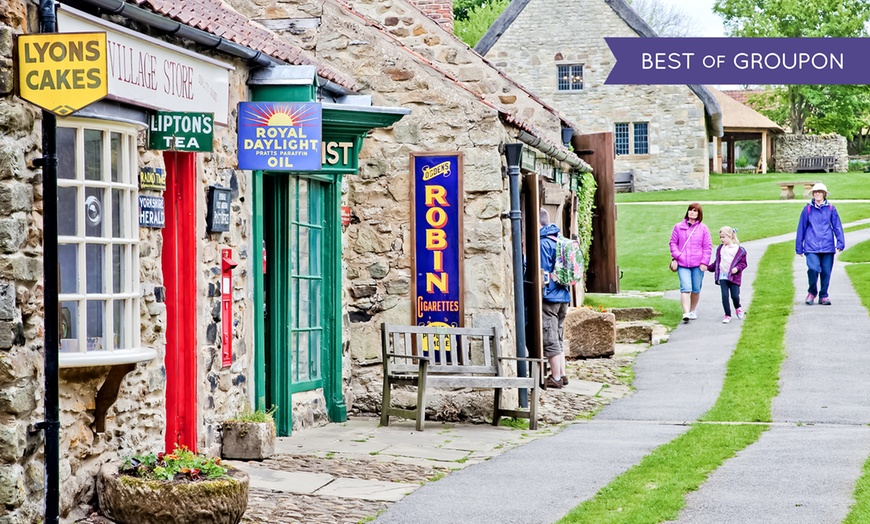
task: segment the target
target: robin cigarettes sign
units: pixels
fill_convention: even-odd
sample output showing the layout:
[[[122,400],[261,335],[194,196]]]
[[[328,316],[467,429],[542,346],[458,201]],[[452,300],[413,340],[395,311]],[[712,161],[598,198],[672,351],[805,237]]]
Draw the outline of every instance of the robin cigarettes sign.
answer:
[[[107,39],[105,33],[44,33],[18,36],[18,54],[20,89],[20,96],[46,110],[61,116],[66,116],[108,95],[107,66]]]

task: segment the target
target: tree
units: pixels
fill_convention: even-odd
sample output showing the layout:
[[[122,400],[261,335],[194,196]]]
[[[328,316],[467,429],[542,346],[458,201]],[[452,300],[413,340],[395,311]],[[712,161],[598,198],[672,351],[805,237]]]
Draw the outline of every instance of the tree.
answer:
[[[686,37],[691,35],[695,24],[694,19],[687,13],[676,6],[663,4],[660,0],[629,0],[631,6],[640,16],[660,37]]]
[[[716,0],[713,10],[723,17],[724,26],[729,36],[794,38],[803,37],[868,37],[866,25],[870,16],[870,3],[866,0]],[[860,137],[870,121],[870,86],[788,85],[774,88],[764,103],[784,105],[786,109],[762,110],[767,116],[785,125],[795,134],[818,132],[836,132],[853,141],[856,136]]]

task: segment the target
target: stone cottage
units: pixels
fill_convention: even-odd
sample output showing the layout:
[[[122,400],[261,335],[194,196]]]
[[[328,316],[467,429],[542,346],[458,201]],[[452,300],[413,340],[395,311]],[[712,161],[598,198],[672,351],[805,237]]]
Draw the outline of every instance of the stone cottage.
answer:
[[[512,248],[502,145],[522,142],[525,194],[551,208],[570,230],[576,215],[571,189],[587,166],[562,145],[562,129],[572,125],[519,86],[492,73],[465,82],[438,64],[472,65],[463,47],[436,26],[422,25],[439,60],[409,48],[374,21],[340,3],[305,3],[275,7],[238,6],[247,16],[213,0],[159,1],[86,0],[58,10],[58,31],[107,33],[109,96],[58,119],[58,349],[60,404],[60,510],[67,520],[83,515],[94,498],[94,479],[103,464],[133,454],[170,448],[177,443],[214,453],[220,445],[219,423],[249,406],[278,406],[280,432],[345,419],[357,398],[372,398],[371,376],[377,372],[378,322],[412,323],[411,159],[447,152],[461,159],[464,183],[459,214],[466,228],[457,253],[464,259],[464,324],[502,326],[505,347],[513,347]],[[0,323],[0,361],[4,431],[0,433],[0,490],[7,522],[40,522],[44,501],[43,437],[35,425],[44,419],[43,211],[55,203],[43,201],[41,168],[41,111],[15,95],[16,36],[31,33],[38,27],[35,6],[15,0],[0,14],[0,127]],[[311,172],[239,169],[239,104],[248,101],[272,105],[317,102],[322,110],[323,143],[321,169]],[[178,145],[179,130],[167,136],[172,151],[155,146],[150,139],[161,127],[159,117],[179,122],[198,117],[212,147],[194,151]],[[524,210],[527,238],[535,238],[537,209]],[[411,9],[397,23],[421,34]],[[278,25],[252,23],[253,15],[271,15]],[[290,21],[287,10],[306,14]]]
[[[705,87],[694,85],[604,85],[616,60],[605,42],[604,37],[656,37],[655,33],[624,0],[513,0],[475,47],[477,51],[577,124],[585,133],[610,132],[614,133],[615,153],[614,172],[633,172],[636,189],[643,191],[669,189],[707,188],[709,172],[709,137],[722,137],[721,112],[715,98]]]

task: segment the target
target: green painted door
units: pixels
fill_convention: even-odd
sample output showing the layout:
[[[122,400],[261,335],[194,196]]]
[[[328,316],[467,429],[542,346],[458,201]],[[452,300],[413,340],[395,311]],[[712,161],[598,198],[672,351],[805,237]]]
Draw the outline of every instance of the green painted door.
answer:
[[[332,298],[334,281],[325,277],[330,271],[325,254],[334,252],[327,236],[330,228],[326,214],[332,206],[328,199],[333,183],[312,178],[282,174],[271,175],[267,173],[262,180],[263,236],[266,259],[263,281],[264,327],[265,402],[267,406],[277,406],[276,421],[279,435],[290,435],[292,428],[292,394],[324,387],[325,363],[336,349],[330,335],[338,317]]]

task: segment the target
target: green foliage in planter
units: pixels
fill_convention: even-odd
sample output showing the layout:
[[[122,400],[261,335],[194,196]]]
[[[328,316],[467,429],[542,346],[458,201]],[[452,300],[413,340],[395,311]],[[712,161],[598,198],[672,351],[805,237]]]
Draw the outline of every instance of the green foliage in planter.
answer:
[[[216,479],[224,476],[228,469],[222,466],[220,458],[196,454],[186,447],[177,445],[172,453],[152,453],[144,455],[136,455],[126,459],[120,471],[122,475],[152,480],[187,480]]]
[[[577,194],[578,200],[578,240],[583,254],[584,273],[588,267],[589,261],[589,251],[592,240],[592,221],[594,206],[594,198],[597,186],[594,177],[592,173],[583,172],[576,175],[579,179]]]
[[[242,422],[263,423],[267,422],[274,425],[274,413],[277,411],[278,407],[273,405],[269,410],[258,409],[254,410],[247,408],[242,412],[233,418],[228,420],[227,422]]]

